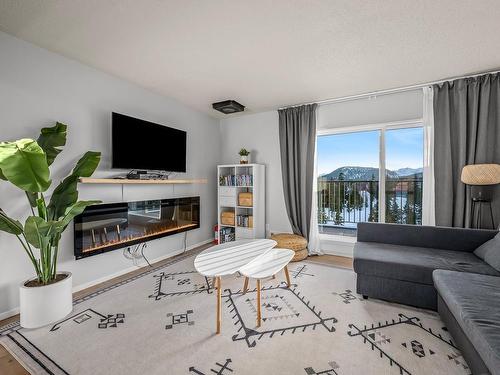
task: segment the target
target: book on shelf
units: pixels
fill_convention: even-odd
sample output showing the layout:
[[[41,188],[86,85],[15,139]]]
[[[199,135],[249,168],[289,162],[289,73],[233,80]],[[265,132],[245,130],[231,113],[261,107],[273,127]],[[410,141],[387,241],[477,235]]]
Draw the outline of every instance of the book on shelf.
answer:
[[[228,227],[224,227],[220,229],[219,234],[219,238],[221,243],[235,241],[235,232],[234,228]]]
[[[236,222],[238,227],[253,228],[253,216],[251,215],[237,215],[237,217]]]
[[[219,185],[222,186],[252,186],[253,184],[253,176],[251,175],[226,175],[224,176],[220,176],[219,179]]]

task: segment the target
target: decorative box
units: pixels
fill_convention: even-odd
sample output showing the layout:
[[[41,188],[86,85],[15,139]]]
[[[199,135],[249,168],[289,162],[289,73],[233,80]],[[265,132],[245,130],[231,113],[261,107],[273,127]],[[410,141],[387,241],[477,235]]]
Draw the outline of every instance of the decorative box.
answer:
[[[253,205],[253,194],[250,192],[240,192],[238,196],[238,205],[241,206],[252,207]]]
[[[221,221],[222,225],[229,225],[234,226],[235,224],[235,214],[236,213],[227,211],[221,213]]]

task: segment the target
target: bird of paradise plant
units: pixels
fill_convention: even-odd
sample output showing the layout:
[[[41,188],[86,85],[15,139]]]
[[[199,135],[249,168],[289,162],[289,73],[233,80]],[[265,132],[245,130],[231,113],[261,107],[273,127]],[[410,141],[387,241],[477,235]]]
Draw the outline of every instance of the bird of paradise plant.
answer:
[[[100,161],[101,156],[100,152],[89,151],[82,156],[68,176],[61,181],[53,191],[49,200],[45,195],[52,183],[49,168],[62,150],[66,143],[67,131],[67,125],[58,122],[55,126],[41,129],[41,133],[36,141],[32,139],[22,139],[12,142],[0,142],[0,179],[9,182],[24,191],[28,201],[31,213],[23,225],[20,221],[10,218],[0,207],[0,230],[16,236],[30,260],[37,275],[37,285],[46,285],[57,281],[57,261],[61,236],[75,216],[83,212],[86,207],[101,202],[95,200],[79,201],[77,186],[80,177],[90,177],[96,169]]]

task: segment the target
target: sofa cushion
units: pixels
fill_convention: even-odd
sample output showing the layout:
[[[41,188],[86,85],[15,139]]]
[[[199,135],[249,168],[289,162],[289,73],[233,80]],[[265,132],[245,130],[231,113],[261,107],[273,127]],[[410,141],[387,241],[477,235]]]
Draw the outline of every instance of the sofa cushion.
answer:
[[[500,374],[500,277],[443,270],[436,270],[433,274],[434,283],[439,294],[467,337],[474,347],[492,374]]]
[[[495,237],[478,247],[474,252],[475,255],[483,260],[491,266],[500,272],[500,231]]]
[[[416,247],[384,244],[369,242],[357,242],[354,248],[354,270],[358,273],[369,275],[432,285],[433,281],[432,276],[433,269],[443,269],[500,276],[500,272],[494,269],[473,254],[468,252]]]

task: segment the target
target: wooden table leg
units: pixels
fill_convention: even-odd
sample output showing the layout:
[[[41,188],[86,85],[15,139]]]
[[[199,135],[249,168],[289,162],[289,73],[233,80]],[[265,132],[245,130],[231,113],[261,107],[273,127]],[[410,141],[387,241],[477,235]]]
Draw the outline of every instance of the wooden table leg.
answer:
[[[249,278],[247,277],[245,277],[243,289],[243,293],[241,294],[246,294],[248,287]]]
[[[260,327],[261,325],[261,282],[258,278],[257,283],[257,327]]]
[[[290,287],[291,285],[290,278],[288,270],[288,267],[286,266],[285,265],[284,270],[285,274],[287,283],[287,286]]]
[[[217,314],[216,329],[216,333],[220,335],[221,329],[221,277],[217,277],[216,279],[217,291]]]

